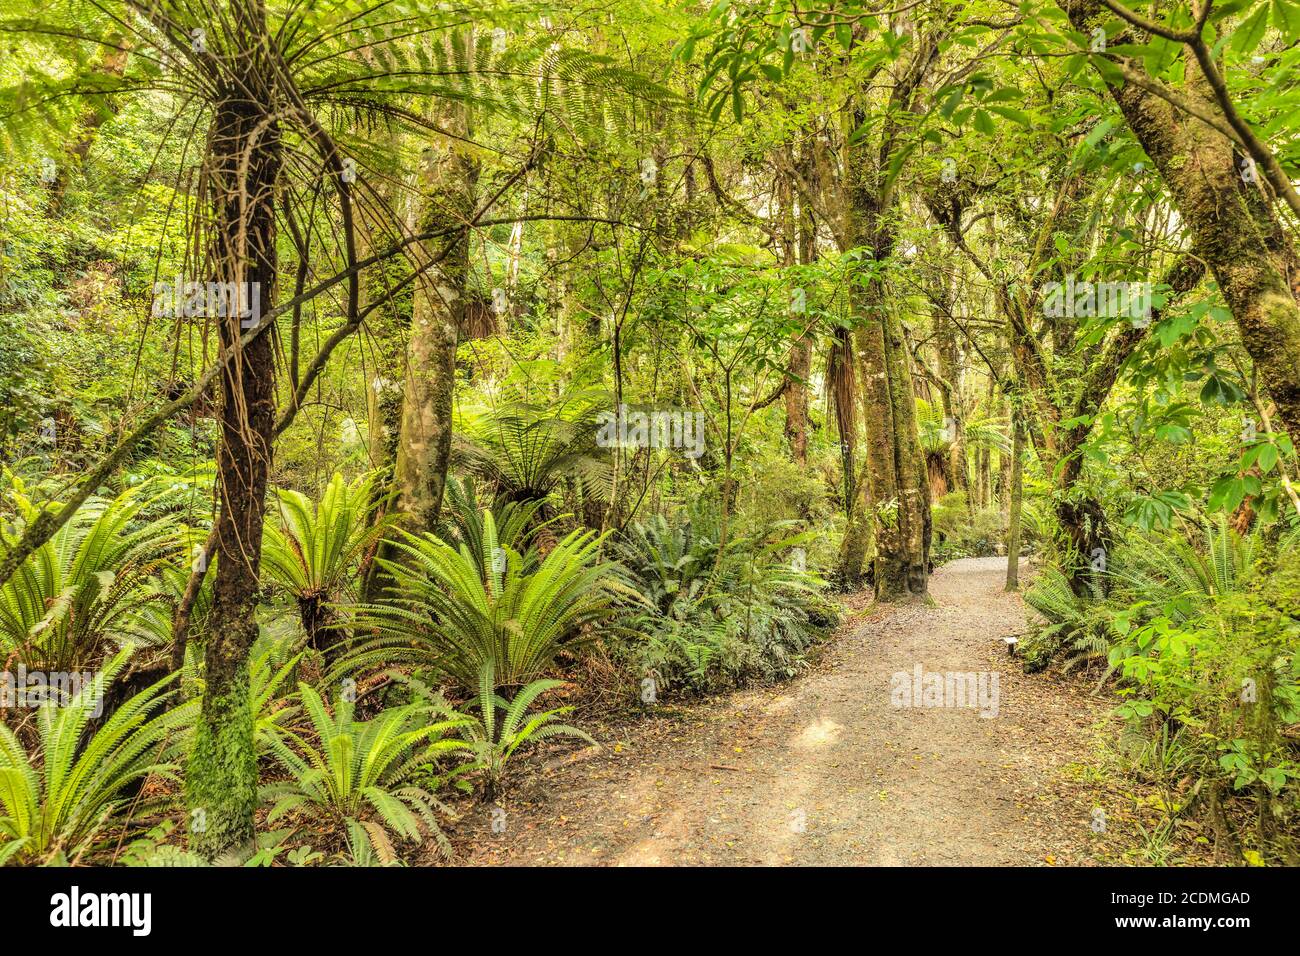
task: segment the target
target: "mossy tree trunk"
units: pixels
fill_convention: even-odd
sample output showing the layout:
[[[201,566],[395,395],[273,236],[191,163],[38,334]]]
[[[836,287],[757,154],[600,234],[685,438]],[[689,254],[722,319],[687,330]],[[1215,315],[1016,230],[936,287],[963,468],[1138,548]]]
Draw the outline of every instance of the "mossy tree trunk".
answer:
[[[275,371],[271,334],[262,334],[240,349],[241,319],[236,315],[214,319],[223,350],[238,350],[239,357],[222,374],[221,438],[217,464],[219,511],[216,524],[217,565],[204,662],[205,690],[186,777],[192,847],[207,858],[252,846],[258,777],[249,699],[248,654],[259,633],[256,617],[264,508],[276,412]],[[232,61],[241,65],[240,75],[222,78],[225,88],[216,105],[209,144],[208,202],[213,216],[212,254],[216,280],[253,284],[250,294],[258,295],[262,315],[273,308],[277,265],[274,197],[282,163],[279,130],[269,111],[274,101],[264,11],[256,0],[232,4],[238,35],[251,39]]]
[[[1024,428],[1020,422],[1018,414],[1013,410],[1013,444],[1010,463],[1009,502],[1007,537],[1007,569],[1005,589],[1009,591],[1019,590],[1018,574],[1021,545],[1021,525],[1023,494],[1023,472],[1025,448]]]
[[[938,57],[938,35],[918,36],[915,53],[899,68],[877,139],[855,136],[868,122],[865,90],[845,111],[844,202],[841,244],[845,251],[856,250],[861,263],[851,283],[856,369],[863,398],[866,433],[866,468],[873,501],[874,541],[873,583],[878,601],[924,597],[927,592],[930,536],[930,497],[925,462],[917,431],[915,392],[901,319],[888,301],[883,270],[894,249],[896,234],[893,222],[897,199],[893,168],[907,116],[916,108],[917,96]]]
[[[804,324],[804,328],[794,336],[788,359],[788,381],[784,395],[785,411],[785,434],[793,459],[800,465],[807,465],[807,455],[809,420],[809,395],[808,382],[811,372],[814,337],[807,320],[810,309],[806,308],[804,312],[795,316],[796,321]],[[787,247],[792,254],[789,258],[803,265],[811,264],[817,260],[816,239],[816,226],[811,205],[805,198],[794,204],[794,190],[790,188],[786,178],[782,176],[788,206],[792,207],[795,242]],[[812,144],[805,140],[802,145],[800,163],[805,183],[816,189],[816,165],[812,160]]]
[[[848,150],[849,215],[853,248],[863,249],[870,259],[853,283],[851,294],[855,323],[854,342],[856,365],[865,406],[866,466],[874,504],[875,538],[874,583],[877,600],[889,600],[926,595],[928,570],[929,493],[924,460],[917,432],[914,386],[900,318],[888,302],[884,281],[878,270],[892,253],[895,235],[884,219],[889,205],[880,184],[881,169],[860,146]]]
[[[468,266],[470,222],[473,217],[478,165],[462,146],[469,136],[469,109],[462,104],[448,104],[439,124],[453,135],[441,137],[425,151],[419,182],[424,205],[417,224],[419,231],[449,230],[441,237],[426,242],[420,252],[436,261],[416,289],[407,351],[400,433],[395,469],[398,506],[411,530],[430,530],[435,526],[441,506],[450,459],[456,352],[466,291],[465,282]]]
[[[1293,439],[1300,438],[1300,310],[1293,292],[1298,263],[1292,245],[1260,183],[1242,175],[1243,156],[1223,134],[1124,78],[1111,78],[1107,85],[1129,126],[1164,180],[1190,233],[1196,254],[1206,261],[1237,324],[1241,338],[1278,410],[1278,418]],[[1184,78],[1178,93],[1202,114],[1214,118],[1223,115],[1195,58],[1184,58]],[[1114,18],[1098,0],[1060,0],[1074,28],[1087,33]],[[1124,43],[1125,36],[1111,38],[1111,44]]]

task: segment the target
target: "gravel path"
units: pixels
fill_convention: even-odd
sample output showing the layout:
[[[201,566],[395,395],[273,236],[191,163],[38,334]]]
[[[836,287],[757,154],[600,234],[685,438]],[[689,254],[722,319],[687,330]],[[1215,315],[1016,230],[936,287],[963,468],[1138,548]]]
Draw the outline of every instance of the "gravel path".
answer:
[[[1071,684],[1023,674],[1002,639],[1025,629],[1020,597],[1002,592],[1005,558],[959,560],[941,568],[930,581],[933,604],[881,608],[842,627],[810,672],[786,686],[750,690],[595,733],[605,746],[543,764],[517,784],[495,816],[485,807],[463,818],[456,835],[463,861],[472,865],[707,865],[975,865],[1088,863],[1090,799],[1077,780],[1104,707]],[[983,674],[966,704],[955,695],[959,685],[922,683],[921,706],[908,706],[918,664],[924,673]]]

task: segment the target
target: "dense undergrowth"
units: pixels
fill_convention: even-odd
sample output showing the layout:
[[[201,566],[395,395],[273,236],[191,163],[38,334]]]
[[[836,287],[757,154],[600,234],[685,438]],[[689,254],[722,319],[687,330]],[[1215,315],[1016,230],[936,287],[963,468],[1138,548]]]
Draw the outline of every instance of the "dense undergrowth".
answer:
[[[635,690],[620,705],[636,711],[674,698],[795,676],[809,647],[829,633],[837,618],[821,577],[807,563],[804,537],[785,526],[722,540],[716,505],[633,522],[619,532],[583,530],[566,514],[543,515],[542,502],[501,498],[482,505],[473,478],[450,484],[444,526],[438,534],[406,534],[385,515],[374,474],[346,481],[336,473],[315,501],[290,489],[276,491],[265,534],[260,638],[249,663],[252,719],[262,782],[259,843],[223,863],[395,863],[425,848],[451,851],[442,828],[456,815],[447,798],[461,792],[499,799],[513,766],[547,738],[596,743],[565,721],[564,682],[546,676],[596,644],[620,665],[621,683]],[[204,828],[203,808],[181,811],[182,771],[203,689],[203,616],[211,598],[208,576],[192,609],[194,633],[181,670],[169,674],[171,620],[192,571],[195,535],[168,501],[175,491],[144,485],[90,503],[0,591],[3,653],[31,673],[93,673],[97,677],[75,696],[9,712],[13,726],[2,726],[3,859],[19,863],[119,862],[149,866],[199,863],[181,839]],[[7,502],[19,520],[30,508],[23,483],[10,474]],[[121,677],[128,667],[149,681],[137,694]],[[382,575],[376,598],[364,599],[367,574]]]
[[[955,558],[1002,558],[1031,611],[1013,666],[1090,686],[1126,727],[1113,756],[1160,804],[1152,858],[1198,838],[1231,864],[1296,863],[1300,811],[1300,578],[1293,436],[1300,430],[1295,168],[1300,17],[1292,0],[1247,0],[1184,6],[927,0],[902,5],[666,2],[444,4],[246,0],[0,3],[0,567],[0,677],[24,689],[0,702],[0,864],[315,865],[429,862],[455,852],[454,817],[474,801],[505,801],[528,761],[592,743],[606,720],[633,720],[731,689],[796,679],[841,620],[838,591],[925,602],[930,572]],[[259,319],[212,298],[258,275]]]

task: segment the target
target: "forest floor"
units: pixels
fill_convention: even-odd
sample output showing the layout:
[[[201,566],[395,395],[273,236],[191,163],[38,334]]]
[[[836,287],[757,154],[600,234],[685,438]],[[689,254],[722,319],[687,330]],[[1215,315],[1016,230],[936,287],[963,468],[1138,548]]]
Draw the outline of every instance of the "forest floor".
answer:
[[[656,708],[642,717],[603,726],[584,725],[602,745],[537,762],[517,777],[499,807],[473,806],[451,833],[461,863],[472,865],[1085,865],[1115,858],[1093,827],[1100,783],[1094,767],[1112,699],[1092,696],[1090,683],[1024,673],[1002,639],[1026,629],[1021,598],[1004,592],[1005,558],[955,560],[934,573],[929,604],[861,608],[826,642],[809,670],[788,684],[750,689],[695,704]],[[926,672],[981,672],[998,674],[997,716],[960,706],[895,707],[891,699],[891,674],[912,674],[919,663]]]

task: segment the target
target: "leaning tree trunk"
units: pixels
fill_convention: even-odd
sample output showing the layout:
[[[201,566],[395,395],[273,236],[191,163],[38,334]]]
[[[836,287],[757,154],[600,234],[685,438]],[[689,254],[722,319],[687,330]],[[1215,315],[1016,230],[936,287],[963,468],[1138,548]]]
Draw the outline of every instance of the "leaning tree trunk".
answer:
[[[447,135],[426,150],[420,180],[425,206],[418,223],[420,232],[447,231],[442,236],[429,240],[421,252],[436,262],[416,291],[407,350],[403,405],[395,474],[399,508],[412,531],[431,530],[437,523],[450,459],[456,350],[465,297],[470,221],[473,215],[477,165],[462,149],[469,132],[468,109],[460,104],[449,105],[443,123],[457,138]]]
[[[1293,248],[1257,182],[1245,182],[1233,144],[1220,133],[1135,84],[1120,79],[1106,82],[1128,125],[1164,180],[1192,237],[1195,251],[1209,266],[1240,330],[1241,339],[1278,409],[1278,417],[1293,439],[1300,437],[1300,311],[1292,290],[1298,267]],[[1208,116],[1222,115],[1194,58],[1185,59],[1185,78],[1179,93]],[[1086,33],[1113,17],[1098,0],[1058,0],[1075,28]]]
[[[222,350],[238,350],[238,357],[222,374],[221,440],[216,463],[220,510],[216,522],[217,567],[204,660],[205,689],[186,778],[192,846],[206,858],[253,845],[258,775],[249,698],[248,656],[259,631],[256,618],[264,509],[276,408],[272,336],[263,333],[240,350],[241,320],[238,315],[216,319]],[[216,277],[224,282],[253,283],[249,295],[257,295],[263,315],[273,306],[276,277],[274,194],[282,162],[279,128],[269,116],[271,68],[255,45],[233,61],[244,65],[216,105],[209,148],[209,183]],[[267,32],[260,6],[236,4],[236,17],[246,36],[264,38]]]

